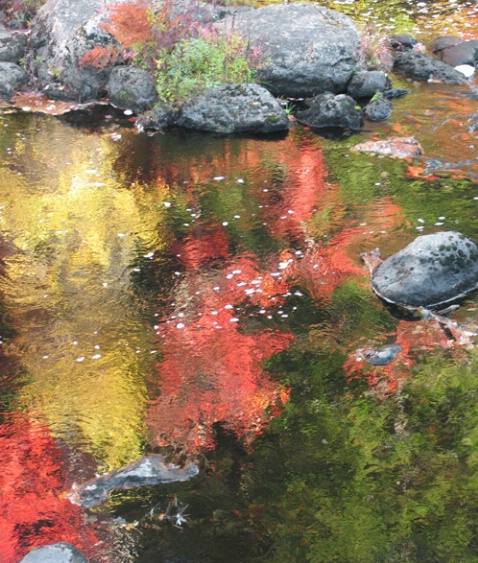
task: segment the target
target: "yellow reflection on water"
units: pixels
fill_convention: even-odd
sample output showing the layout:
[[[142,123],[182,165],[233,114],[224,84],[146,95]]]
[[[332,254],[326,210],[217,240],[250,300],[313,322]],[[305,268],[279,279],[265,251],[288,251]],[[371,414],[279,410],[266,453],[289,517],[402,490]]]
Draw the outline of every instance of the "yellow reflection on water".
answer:
[[[114,467],[138,456],[141,447],[143,419],[146,397],[145,380],[152,366],[151,335],[141,316],[141,309],[131,287],[132,264],[137,255],[137,248],[155,251],[162,248],[160,216],[157,209],[167,191],[148,191],[139,186],[121,186],[112,168],[116,146],[108,136],[85,135],[66,126],[45,120],[39,130],[15,146],[14,155],[26,165],[25,174],[19,175],[12,167],[0,169],[0,226],[4,239],[5,276],[0,278],[0,287],[9,322],[17,335],[6,345],[7,353],[17,357],[27,372],[26,382],[20,390],[16,400],[18,409],[32,409],[46,417],[55,434],[94,452],[106,467]],[[55,141],[44,146],[41,127],[49,126],[55,129]]]

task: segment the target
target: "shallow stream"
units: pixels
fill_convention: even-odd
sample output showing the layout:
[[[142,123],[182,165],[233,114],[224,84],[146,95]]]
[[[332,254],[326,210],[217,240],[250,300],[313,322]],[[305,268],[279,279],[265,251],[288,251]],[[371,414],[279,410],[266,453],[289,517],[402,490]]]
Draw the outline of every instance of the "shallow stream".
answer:
[[[378,247],[386,257],[421,234],[453,229],[478,240],[478,134],[467,119],[478,110],[478,98],[467,88],[395,81],[395,85],[410,88],[411,94],[394,102],[393,118],[382,124],[368,124],[363,132],[341,140],[327,139],[295,123],[287,136],[270,138],[226,138],[175,130],[153,136],[137,132],[125,116],[107,107],[56,117],[19,111],[0,115],[0,400],[1,406],[0,553],[6,563],[16,563],[31,547],[66,540],[78,546],[94,563],[351,562],[478,562],[478,340],[460,344],[431,322],[407,317],[385,306],[373,293],[359,253]],[[87,512],[68,499],[72,486],[133,461],[154,450],[179,465],[190,457],[200,465],[200,474],[187,482],[113,492],[108,502]],[[413,135],[424,147],[424,158],[411,162],[358,154],[349,148],[366,140]],[[398,342],[403,349],[390,366],[373,366],[363,360],[363,351]],[[452,316],[462,323],[478,323],[478,297],[473,293]],[[431,21],[444,20],[445,5],[422,2]],[[466,34],[473,15],[461,19],[448,13],[453,25]],[[366,5],[384,21],[385,2]],[[365,10],[358,1],[343,8]]]

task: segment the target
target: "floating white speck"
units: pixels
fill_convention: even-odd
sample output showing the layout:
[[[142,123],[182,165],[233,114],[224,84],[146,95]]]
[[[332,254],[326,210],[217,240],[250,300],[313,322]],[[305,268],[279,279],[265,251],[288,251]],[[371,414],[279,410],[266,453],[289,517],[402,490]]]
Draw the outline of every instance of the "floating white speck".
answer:
[[[216,181],[221,181],[225,179],[225,177],[223,176],[217,176],[213,178],[215,182]]]
[[[77,341],[73,341],[72,344],[74,345],[78,345],[78,342]]]
[[[229,223],[226,221],[225,221],[221,224],[224,226],[228,226]]]
[[[144,255],[145,258],[149,258],[150,259],[154,257],[154,252],[150,252]]]
[[[45,355],[41,358],[46,359],[50,358],[49,357],[49,355]]]
[[[442,221],[445,220],[446,217],[445,216],[441,216],[437,218],[439,219],[438,220]]]
[[[95,345],[94,348],[98,350],[99,348],[100,350],[100,346],[99,345]]]
[[[239,322],[239,319],[234,317],[235,318],[231,318],[230,321],[231,322]]]
[[[416,220],[420,223],[424,224],[425,222],[425,220],[421,218],[419,218]]]
[[[435,226],[441,226],[445,223],[441,222],[437,222],[436,221]]]
[[[265,314],[266,312],[266,310],[262,309],[258,312],[261,314]]]
[[[107,282],[103,282],[102,286],[105,287],[109,286],[108,285],[108,283]]]
[[[242,287],[248,284],[245,282],[240,282],[236,284],[238,288],[239,287]]]
[[[233,278],[233,274],[229,274],[225,277],[228,279],[232,279]]]
[[[216,286],[212,289],[215,291],[219,291],[220,289],[220,287]]]
[[[176,328],[181,329],[185,327],[185,324],[183,323],[178,323],[176,326]]]
[[[304,296],[303,295],[300,291],[297,291],[293,294],[300,297]]]
[[[218,311],[211,311],[211,314],[214,315],[218,315]]]
[[[183,223],[183,226],[188,227],[191,225],[188,223]]]
[[[243,184],[244,182],[245,184],[245,180],[241,178],[239,178],[238,180],[237,178],[237,183]]]
[[[292,214],[295,212],[292,210],[288,210],[287,212],[288,214]]]
[[[233,308],[233,306],[229,304],[227,305],[225,305],[224,308],[228,310],[234,309]]]
[[[75,360],[79,363],[80,363],[84,361],[85,359],[85,357],[80,357]]]
[[[167,201],[165,201],[164,200],[163,205],[168,208],[171,207],[172,203]]]
[[[121,238],[126,236],[126,234],[124,233],[117,233],[117,236]]]
[[[233,270],[232,274],[237,275],[242,273],[242,270],[238,269],[237,270]]]
[[[101,358],[101,354],[96,354],[92,356],[92,360],[96,360]]]
[[[290,262],[288,261],[286,262],[280,262],[278,268],[281,270],[286,269],[288,266]]]
[[[129,116],[131,116],[133,113],[133,111],[129,109],[127,109],[124,111],[124,115]]]

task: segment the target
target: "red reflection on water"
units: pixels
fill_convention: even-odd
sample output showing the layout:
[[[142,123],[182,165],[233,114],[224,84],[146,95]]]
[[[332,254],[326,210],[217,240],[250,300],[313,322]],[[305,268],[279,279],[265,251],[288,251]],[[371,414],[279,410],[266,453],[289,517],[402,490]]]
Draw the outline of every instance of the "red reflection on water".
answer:
[[[93,556],[98,539],[94,531],[86,525],[80,508],[71,504],[65,496],[69,485],[61,457],[61,453],[46,427],[21,415],[8,415],[6,423],[0,426],[0,451],[2,452],[0,478],[0,560],[4,563],[16,563],[31,549],[62,541],[72,543],[88,557]]]
[[[343,367],[348,380],[365,378],[369,386],[380,398],[393,394],[401,389],[409,374],[418,354],[431,351],[438,348],[447,349],[455,347],[455,341],[447,336],[446,332],[434,321],[425,321],[413,322],[401,319],[398,324],[396,332],[390,336],[395,336],[395,340],[402,348],[395,361],[385,366],[373,366],[365,360],[360,352],[353,352],[347,359]]]
[[[182,247],[178,245],[176,250],[189,270],[177,294],[177,311],[183,310],[183,305],[188,304],[187,313],[174,314],[159,325],[158,335],[161,339],[163,361],[158,364],[160,396],[151,406],[148,417],[148,423],[154,434],[154,441],[161,446],[171,445],[193,453],[214,447],[213,425],[218,422],[249,444],[263,430],[268,422],[288,400],[288,391],[276,381],[272,381],[263,368],[264,361],[287,348],[292,341],[293,335],[264,330],[244,331],[241,320],[236,316],[236,309],[245,303],[265,307],[277,307],[289,287],[283,280],[275,280],[271,273],[261,269],[252,255],[244,254],[230,261],[222,271],[203,271],[194,267],[218,255],[211,245],[210,234],[205,234],[203,239],[199,236],[194,236],[194,253],[191,259],[191,238],[186,239]],[[214,238],[224,242],[225,238],[215,229]],[[226,249],[222,246],[221,255],[226,256]],[[205,249],[205,256],[199,255],[200,249]]]
[[[241,333],[232,311],[223,309],[216,312],[205,312],[199,320],[182,327],[171,325],[165,326],[163,347],[164,361],[157,366],[161,376],[161,396],[155,401],[150,410],[148,420],[156,435],[156,443],[161,446],[172,445],[193,452],[214,447],[213,424],[219,422],[247,442],[251,442],[264,428],[277,409],[288,400],[288,393],[281,385],[270,380],[262,367],[264,360],[288,347],[292,339],[291,335],[265,331],[248,335]]]
[[[177,256],[180,263],[188,269],[193,269],[219,259],[227,259],[229,256],[229,250],[230,238],[222,228],[218,227],[211,228],[206,232],[204,232],[204,227],[195,227],[188,235],[186,239],[174,245],[171,249],[171,253]]]

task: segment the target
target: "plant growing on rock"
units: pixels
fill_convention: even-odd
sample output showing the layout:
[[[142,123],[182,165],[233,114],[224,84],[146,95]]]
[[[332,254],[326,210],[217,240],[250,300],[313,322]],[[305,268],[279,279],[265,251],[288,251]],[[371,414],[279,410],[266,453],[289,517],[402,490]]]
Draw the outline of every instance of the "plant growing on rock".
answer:
[[[4,22],[13,27],[26,27],[36,14],[39,8],[44,4],[46,0],[12,0],[0,0],[0,14]]]
[[[176,102],[197,94],[213,85],[226,82],[235,83],[249,82],[253,80],[256,68],[259,64],[260,54],[257,50],[250,49],[246,41],[236,33],[219,31],[199,25],[197,14],[199,3],[191,1],[186,9],[180,10],[174,6],[173,0],[165,0],[158,5],[149,0],[141,0],[110,6],[108,21],[103,24],[103,28],[117,41],[121,48],[97,46],[86,52],[80,60],[80,64],[96,67],[100,70],[117,61],[119,57],[152,72],[156,78],[159,97],[162,102]]]

